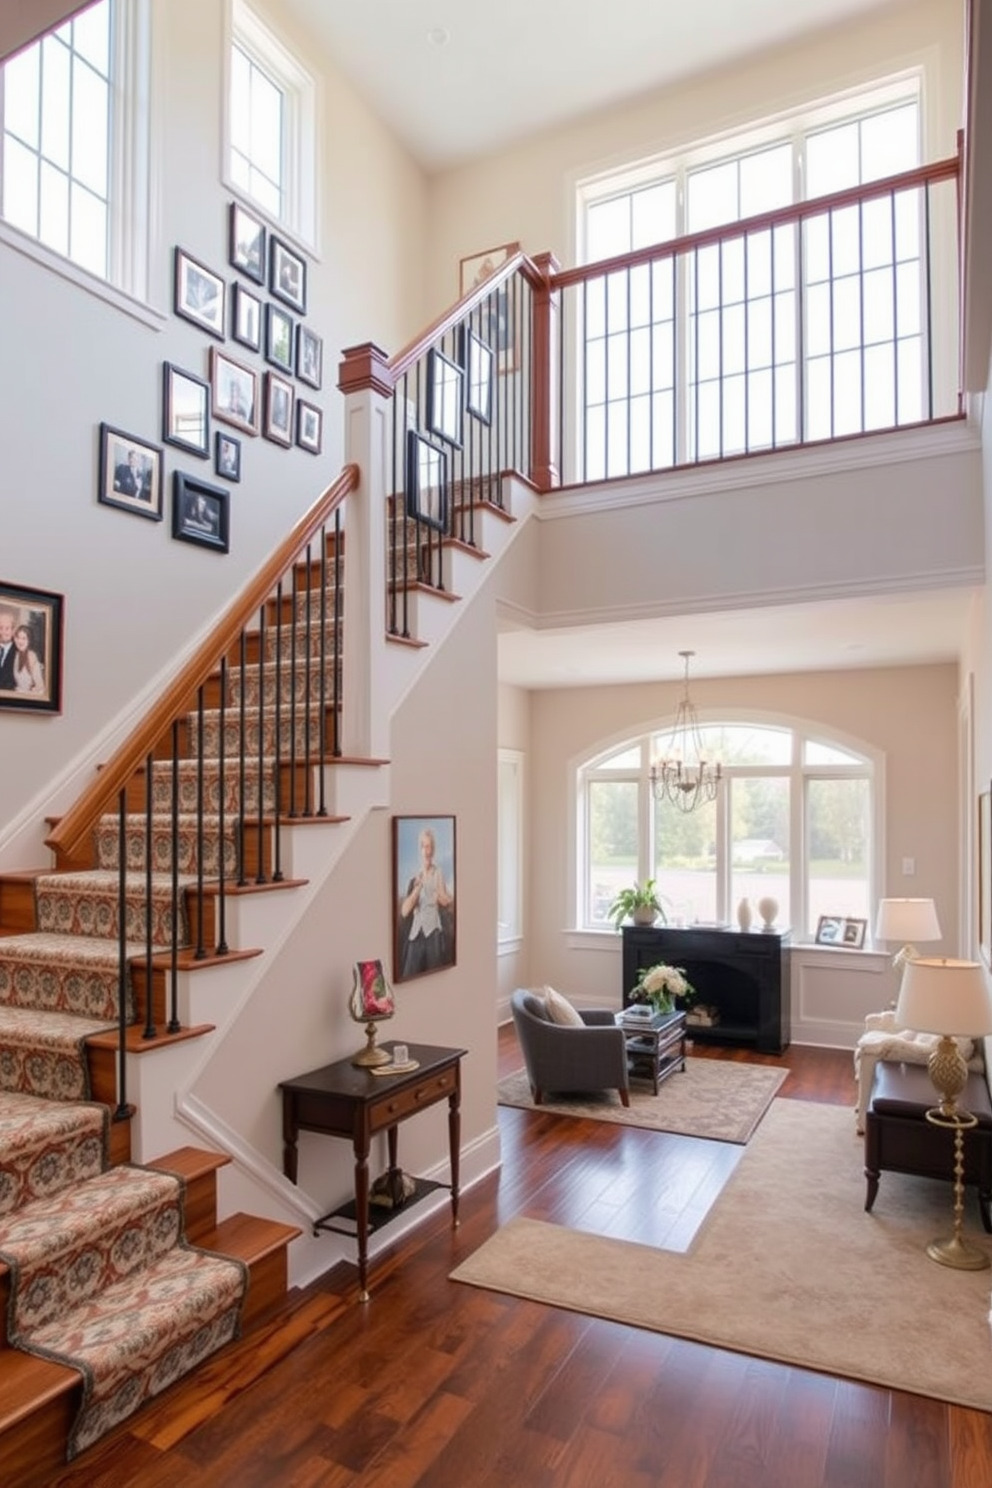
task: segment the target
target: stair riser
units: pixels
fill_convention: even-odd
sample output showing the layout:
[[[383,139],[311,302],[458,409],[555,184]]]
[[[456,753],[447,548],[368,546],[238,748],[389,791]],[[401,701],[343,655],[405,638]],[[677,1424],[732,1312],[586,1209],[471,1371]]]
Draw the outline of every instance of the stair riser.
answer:
[[[119,977],[116,969],[61,966],[54,962],[37,962],[25,960],[5,960],[0,940],[0,1006],[70,1013],[80,1017],[113,1019],[117,1017]]]
[[[308,668],[298,667],[294,670],[288,666],[281,668],[277,688],[276,669],[274,665],[263,668],[261,682],[257,670],[232,680],[230,691],[231,707],[237,709],[243,692],[247,708],[257,708],[260,690],[263,694],[265,707],[273,707],[277,696],[281,701],[283,709],[288,711],[294,695],[298,712],[309,696],[312,710],[321,704],[321,672],[319,662]],[[329,666],[324,669],[323,698],[326,707],[334,700],[334,679],[333,668]],[[339,669],[337,687],[341,687],[341,674]]]
[[[221,857],[219,833],[212,830],[204,832],[202,838],[202,861],[200,854],[201,839],[195,830],[183,830],[176,835],[177,871],[183,875],[195,875],[202,863],[202,873],[209,878],[219,877]],[[171,874],[173,866],[173,839],[170,824],[154,825],[151,836],[152,869],[156,873]],[[116,870],[119,865],[119,832],[114,824],[101,827],[97,834],[98,865],[101,869]],[[146,869],[148,842],[143,828],[133,827],[126,832],[126,855],[128,872],[141,873]],[[225,876],[230,880],[238,874],[238,837],[232,827],[225,832],[223,858]]]
[[[119,931],[118,905],[115,897],[98,892],[68,893],[64,891],[39,891],[37,902],[38,928],[45,932],[117,940]],[[151,944],[163,949],[172,945],[173,913],[171,897],[166,890],[152,895],[150,920]],[[131,890],[126,906],[126,940],[144,945],[149,925],[146,899],[143,891]],[[181,897],[177,928],[179,945],[185,945],[190,942]]]
[[[202,781],[203,810],[206,814],[220,816],[222,807],[225,818],[259,815],[259,780],[257,760],[247,760],[244,775],[242,805],[242,784],[240,768],[228,762],[225,767],[222,796],[217,758],[208,755],[203,760]],[[196,759],[184,759],[180,764],[178,808],[181,815],[196,815],[201,793],[198,765]],[[153,811],[169,815],[172,811],[174,796],[170,766],[163,763],[154,766],[152,797]],[[134,783],[127,793],[128,813],[143,815],[147,803],[143,779]],[[267,769],[263,778],[261,815],[272,814],[276,808],[275,784]]]
[[[288,762],[293,740],[298,758],[308,751],[314,757],[319,757],[321,748],[320,728],[317,708],[312,706],[309,731],[303,713],[298,713],[292,733],[287,709],[280,721],[280,752]],[[224,740],[224,751],[226,759],[237,758],[241,752],[240,719],[229,716],[225,719]],[[206,756],[217,756],[220,751],[220,733],[219,718],[209,716],[204,719],[203,749]],[[247,757],[257,759],[259,752],[259,731],[257,718],[249,717],[246,721],[244,749]],[[262,752],[267,759],[274,757],[276,733],[271,713],[265,713]],[[195,721],[190,727],[190,744],[194,753],[199,747],[199,725]],[[333,734],[329,717],[325,726],[324,747],[329,754]]]

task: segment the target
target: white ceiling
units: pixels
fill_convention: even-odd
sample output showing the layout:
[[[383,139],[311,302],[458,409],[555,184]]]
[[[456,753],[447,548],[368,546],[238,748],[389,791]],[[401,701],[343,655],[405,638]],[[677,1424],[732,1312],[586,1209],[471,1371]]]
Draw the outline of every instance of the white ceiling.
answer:
[[[502,148],[514,140],[820,28],[843,23],[857,13],[896,7],[908,0],[708,0],[705,5],[676,0],[451,0],[281,0],[286,8],[299,14],[374,108],[428,172],[438,171]],[[970,591],[958,590],[877,599],[759,609],[554,631],[507,630],[499,637],[499,675],[507,682],[531,688],[674,678],[683,674],[679,650],[694,649],[691,676],[716,676],[949,661],[958,657]]]
[[[675,0],[433,0],[282,0],[285,9],[299,13],[361,92],[428,171],[442,169],[492,151],[540,130],[823,27],[838,24],[858,13],[897,6],[906,0],[707,0],[706,5]]]

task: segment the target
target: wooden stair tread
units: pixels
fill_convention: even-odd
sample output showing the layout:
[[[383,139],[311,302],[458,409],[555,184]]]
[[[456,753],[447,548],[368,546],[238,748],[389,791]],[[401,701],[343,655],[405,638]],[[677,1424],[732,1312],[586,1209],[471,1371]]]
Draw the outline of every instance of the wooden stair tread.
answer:
[[[142,1165],[160,1171],[176,1174],[189,1181],[229,1165],[232,1160],[229,1155],[215,1151],[189,1146],[185,1146]]]
[[[213,1230],[198,1242],[202,1248],[239,1259],[249,1265],[285,1247],[303,1233],[300,1227],[279,1221],[239,1212],[219,1222]]]
[[[125,1046],[128,1053],[142,1053],[157,1048],[201,1037],[214,1031],[215,1025],[209,1024],[185,1027],[174,1033],[159,1031],[150,1039],[144,1037],[142,1024],[130,1024],[126,1031]],[[87,1047],[97,1049],[107,1049],[115,1053],[120,1042],[117,1028],[90,1035],[85,1040]]]
[[[45,1404],[82,1386],[82,1378],[77,1370],[21,1351],[4,1345],[0,1350],[0,1432],[6,1431]]]

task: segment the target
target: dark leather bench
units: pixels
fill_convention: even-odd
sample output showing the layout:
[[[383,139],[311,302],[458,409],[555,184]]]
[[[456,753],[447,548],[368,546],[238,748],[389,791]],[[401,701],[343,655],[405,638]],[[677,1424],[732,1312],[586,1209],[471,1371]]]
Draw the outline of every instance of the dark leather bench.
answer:
[[[877,1194],[882,1170],[954,1181],[954,1132],[934,1126],[926,1120],[926,1111],[940,1104],[926,1067],[880,1060],[876,1066],[866,1117],[864,1146],[867,1187],[865,1210],[870,1212]],[[960,1106],[978,1118],[978,1126],[963,1133],[964,1183],[977,1186],[981,1218],[985,1231],[992,1234],[992,1105],[985,1073],[970,1070],[967,1084],[959,1099]]]

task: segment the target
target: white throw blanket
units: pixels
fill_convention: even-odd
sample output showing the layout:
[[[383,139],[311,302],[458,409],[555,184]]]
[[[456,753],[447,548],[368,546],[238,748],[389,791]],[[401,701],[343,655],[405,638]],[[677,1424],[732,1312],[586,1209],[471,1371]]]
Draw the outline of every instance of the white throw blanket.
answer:
[[[865,1115],[870,1096],[876,1063],[881,1060],[925,1065],[939,1041],[939,1035],[903,1029],[897,1024],[894,1011],[888,1010],[881,1013],[866,1015],[865,1032],[859,1039],[854,1052],[854,1066],[858,1089],[856,1112],[856,1128],[859,1134],[864,1132]],[[954,1040],[970,1068],[981,1071],[984,1067],[981,1055],[976,1053],[972,1039],[960,1037]]]

